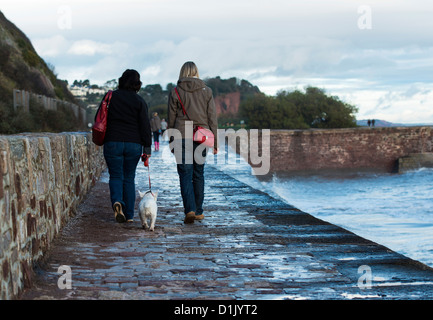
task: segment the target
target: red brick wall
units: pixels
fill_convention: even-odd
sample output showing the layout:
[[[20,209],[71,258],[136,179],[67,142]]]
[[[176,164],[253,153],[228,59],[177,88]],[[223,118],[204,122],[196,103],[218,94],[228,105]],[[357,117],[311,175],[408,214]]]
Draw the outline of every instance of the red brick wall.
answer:
[[[263,148],[264,152],[270,152],[270,172],[297,172],[317,170],[339,171],[346,170],[360,170],[394,172],[398,169],[398,159],[413,153],[433,153],[433,127],[405,127],[371,128],[293,130],[271,130],[269,142],[265,139],[262,143],[269,143],[269,148]],[[248,137],[248,133],[242,140],[243,145],[248,143],[251,148],[259,148],[259,156],[261,153],[262,138],[259,134],[258,142]],[[234,133],[226,131],[227,143],[234,147],[230,141]],[[236,139],[236,144],[238,153],[240,140]],[[222,136],[219,141],[225,141]]]
[[[391,127],[389,128],[363,128],[319,130],[271,130],[271,171],[286,171],[332,169],[367,169],[382,170],[390,172],[394,170],[398,159],[411,153],[433,152],[433,127]]]

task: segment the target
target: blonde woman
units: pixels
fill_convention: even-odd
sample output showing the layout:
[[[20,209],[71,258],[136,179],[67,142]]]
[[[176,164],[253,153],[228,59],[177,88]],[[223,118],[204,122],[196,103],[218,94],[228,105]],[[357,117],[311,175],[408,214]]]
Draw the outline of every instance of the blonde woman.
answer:
[[[194,223],[195,220],[202,220],[204,217],[203,211],[204,191],[204,161],[198,161],[194,155],[196,149],[200,147],[202,158],[206,157],[207,149],[195,142],[192,142],[192,134],[186,131],[193,128],[188,121],[193,121],[193,126],[201,126],[212,131],[215,137],[213,149],[213,153],[217,154],[218,150],[217,131],[218,125],[215,105],[211,89],[199,78],[199,72],[197,67],[194,62],[186,62],[181,68],[177,85],[170,93],[168,101],[168,129],[176,129],[181,133],[182,139],[181,143],[182,153],[181,159],[177,160],[177,168],[180,184],[185,216],[184,223]],[[183,114],[182,103],[184,107],[187,114]],[[189,162],[185,159],[193,159]]]

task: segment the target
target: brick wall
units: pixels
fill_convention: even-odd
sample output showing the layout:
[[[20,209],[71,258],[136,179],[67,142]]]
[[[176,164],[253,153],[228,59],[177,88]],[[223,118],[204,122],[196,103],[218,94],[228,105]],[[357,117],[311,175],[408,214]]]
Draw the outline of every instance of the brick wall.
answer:
[[[31,285],[32,267],[49,247],[54,238],[74,212],[75,208],[98,178],[105,165],[102,154],[102,149],[93,144],[89,133],[73,133],[47,134],[27,134],[8,136],[0,136],[0,282],[0,299],[11,299],[17,296],[25,286]]]
[[[359,170],[363,169],[384,171],[389,172],[396,171],[398,166],[398,159],[413,153],[426,153],[433,152],[433,127],[391,127],[389,128],[362,128],[315,130],[272,130],[270,134],[270,172],[298,172],[316,170]],[[258,141],[248,141],[253,146],[258,145],[261,150],[261,136]]]

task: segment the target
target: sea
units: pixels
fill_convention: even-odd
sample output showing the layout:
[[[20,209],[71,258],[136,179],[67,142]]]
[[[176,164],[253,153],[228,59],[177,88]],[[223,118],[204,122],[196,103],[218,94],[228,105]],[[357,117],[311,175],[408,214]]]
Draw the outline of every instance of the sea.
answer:
[[[208,156],[208,163],[216,168],[245,183],[316,217],[342,227],[360,236],[385,246],[394,251],[433,267],[433,168],[424,168],[400,174],[363,172],[356,172],[341,174],[282,175],[275,174],[265,179],[254,175],[250,166],[241,158],[234,154],[232,150],[227,150],[226,161],[209,160],[213,156]]]

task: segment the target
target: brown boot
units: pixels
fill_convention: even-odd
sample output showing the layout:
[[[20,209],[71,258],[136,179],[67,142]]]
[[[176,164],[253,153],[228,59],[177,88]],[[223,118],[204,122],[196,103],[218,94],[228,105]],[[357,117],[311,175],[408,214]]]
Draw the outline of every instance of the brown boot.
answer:
[[[126,221],[126,219],[124,215],[122,210],[122,206],[119,202],[115,202],[113,206],[113,209],[115,213],[115,219],[118,223],[122,223]]]
[[[204,218],[204,214],[203,213],[199,215],[195,215],[195,220],[203,220]]]
[[[185,224],[189,224],[194,223],[195,219],[195,212],[191,211],[192,212],[188,212],[185,216],[184,222]]]

